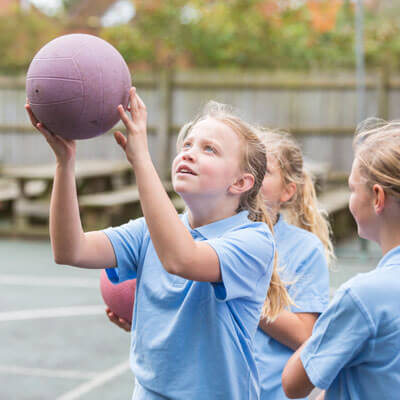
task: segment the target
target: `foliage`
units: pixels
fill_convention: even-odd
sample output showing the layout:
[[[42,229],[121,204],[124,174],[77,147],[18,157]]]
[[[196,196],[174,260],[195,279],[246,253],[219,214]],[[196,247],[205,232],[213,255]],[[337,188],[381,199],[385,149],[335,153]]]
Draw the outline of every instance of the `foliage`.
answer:
[[[46,18],[35,12],[27,14],[18,9],[11,15],[0,17],[0,47],[2,54],[0,61],[0,72],[4,74],[20,74],[26,71],[35,53],[46,43],[59,35],[60,31],[58,24],[54,21]]]
[[[168,66],[181,67],[242,68],[291,69],[328,68],[354,68],[355,63],[354,48],[354,6],[349,0],[331,0],[324,2],[320,0],[310,0],[305,4],[296,8],[279,9],[278,2],[271,0],[227,0],[223,1],[205,0],[136,0],[137,16],[129,26],[120,26],[102,30],[100,34],[115,45],[135,68]],[[367,65],[375,67],[381,65],[398,67],[400,58],[400,33],[399,12],[383,16],[372,14],[367,11],[365,21],[365,51]]]
[[[186,0],[135,0],[136,16],[129,24],[100,29],[94,32],[115,45],[134,70],[164,67],[179,68],[195,67],[200,68],[315,69],[340,68],[354,68],[355,63],[354,48],[354,4],[348,0],[309,0],[301,6],[280,8],[285,0]],[[16,11],[15,15],[0,18],[0,44],[4,54],[0,62],[0,70],[4,72],[16,72],[25,70],[35,53],[43,44],[59,34],[65,33],[68,27],[56,20],[40,17],[36,13],[24,14]],[[400,66],[400,8],[388,15],[373,14],[366,9],[365,28],[365,48],[366,62],[369,67],[382,66],[396,68]],[[77,0],[63,0],[65,10]]]

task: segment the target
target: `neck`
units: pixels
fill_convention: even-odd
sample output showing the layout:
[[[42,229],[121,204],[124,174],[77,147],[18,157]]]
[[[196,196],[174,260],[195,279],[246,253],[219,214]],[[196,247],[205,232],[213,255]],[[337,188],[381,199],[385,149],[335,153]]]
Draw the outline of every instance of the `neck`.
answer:
[[[382,254],[384,255],[395,247],[400,246],[400,234],[399,230],[390,232],[385,231],[381,236],[380,239],[380,243],[379,243],[382,250]]]
[[[224,201],[212,202],[208,199],[194,199],[185,197],[185,202],[189,209],[188,214],[188,218],[190,226],[194,229],[198,227],[206,225],[235,215],[238,207],[238,202],[232,202],[226,199]]]
[[[393,205],[389,204],[385,213],[382,217],[379,228],[379,239],[378,241],[382,250],[383,256],[392,249],[400,245],[400,231],[399,227],[400,221],[400,207],[390,207]]]

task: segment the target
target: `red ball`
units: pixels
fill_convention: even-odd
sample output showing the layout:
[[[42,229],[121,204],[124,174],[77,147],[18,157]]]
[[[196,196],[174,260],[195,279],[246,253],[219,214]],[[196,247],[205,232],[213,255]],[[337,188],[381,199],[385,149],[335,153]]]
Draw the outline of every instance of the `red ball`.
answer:
[[[105,303],[115,314],[131,323],[134,303],[135,299],[136,279],[129,280],[118,284],[111,283],[105,270],[102,270],[100,277],[100,288],[103,299]]]
[[[50,131],[67,139],[85,139],[97,136],[108,131],[119,121],[120,117],[117,107],[120,103],[126,108],[128,104],[131,81],[130,72],[121,54],[110,44],[104,40],[92,35],[84,34],[68,34],[54,39],[41,48],[32,60],[27,73],[26,88],[28,101],[36,118],[46,126]]]

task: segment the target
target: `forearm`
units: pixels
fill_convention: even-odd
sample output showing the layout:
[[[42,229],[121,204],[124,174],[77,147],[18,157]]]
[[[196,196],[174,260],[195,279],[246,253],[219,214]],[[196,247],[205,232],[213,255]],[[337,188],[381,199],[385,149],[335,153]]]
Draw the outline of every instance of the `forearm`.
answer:
[[[80,218],[76,187],[74,169],[74,161],[62,165],[57,164],[50,204],[50,234],[52,247],[55,261],[61,264],[76,265],[80,247],[84,241],[84,233],[82,227]]]
[[[311,381],[310,381],[301,361],[300,356],[301,352],[307,343],[303,343],[303,344],[291,357],[287,363],[284,369],[282,376],[282,385],[284,390],[287,397],[292,398],[302,398],[308,396],[314,388],[314,386]]]
[[[185,269],[185,266],[190,264],[196,249],[196,243],[180,219],[161,182],[149,155],[147,154],[139,161],[135,162],[134,167],[138,189],[140,194],[140,200],[143,213],[154,245],[161,262],[168,272],[174,273],[178,273],[177,269]]]
[[[313,326],[317,317],[317,314],[309,313],[295,313],[285,310],[272,322],[269,322],[265,319],[260,320],[259,326],[267,334],[282,344],[294,350],[298,349],[307,339],[311,335]]]

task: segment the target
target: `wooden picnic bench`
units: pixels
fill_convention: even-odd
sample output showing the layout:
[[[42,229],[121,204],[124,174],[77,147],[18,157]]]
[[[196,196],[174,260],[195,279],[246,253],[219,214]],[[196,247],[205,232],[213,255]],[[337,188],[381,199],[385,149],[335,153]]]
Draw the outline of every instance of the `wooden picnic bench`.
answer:
[[[342,185],[333,187],[322,193],[318,198],[320,207],[328,213],[333,233],[334,233],[335,241],[345,238],[354,233],[356,229],[356,224],[349,210],[349,206],[350,193],[347,185],[342,184]]]
[[[117,225],[126,222],[130,219],[139,217],[141,214],[139,192],[136,185],[129,185],[110,192],[103,192],[80,196],[79,201],[80,209],[83,223],[86,228],[95,229],[102,228],[113,225]],[[168,181],[163,183],[165,189],[178,212],[182,211],[185,207],[183,200],[177,195],[173,191],[172,183]]]
[[[7,191],[9,198],[12,194],[12,201],[13,233],[20,234],[36,235],[36,230],[41,234],[48,231],[47,224],[49,213],[49,208],[50,192],[55,172],[56,165],[52,163],[51,164],[29,165],[15,165],[3,166],[1,170],[1,176],[9,181],[14,182],[13,191],[9,188]],[[129,163],[124,160],[111,161],[95,160],[78,160],[76,163],[76,169],[75,173],[77,184],[78,196],[82,194],[89,193],[95,191],[112,190],[119,185],[127,184],[131,179],[132,173],[132,169]],[[46,222],[46,227],[35,225],[34,220],[40,220]],[[36,192],[39,185],[41,189],[40,195],[32,193],[32,187],[36,187]],[[15,190],[15,183],[17,187]]]

